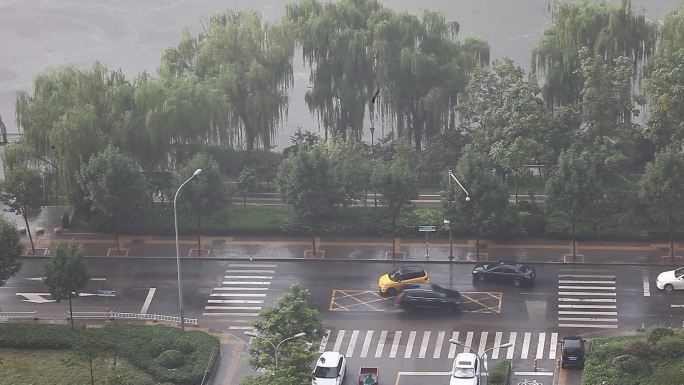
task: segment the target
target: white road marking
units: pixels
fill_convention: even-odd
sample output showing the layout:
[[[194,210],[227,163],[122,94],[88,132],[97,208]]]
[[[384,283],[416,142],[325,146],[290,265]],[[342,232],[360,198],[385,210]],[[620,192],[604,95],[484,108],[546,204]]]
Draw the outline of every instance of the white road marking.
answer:
[[[147,314],[149,307],[154,296],[156,292],[156,288],[150,288],[141,310],[140,313],[143,314]]]
[[[390,353],[389,358],[395,358],[397,353],[398,348],[402,334],[402,331],[396,331],[394,334],[393,342],[392,344]]]
[[[268,273],[273,274],[276,272],[273,270],[227,270],[224,272],[229,273]]]
[[[319,348],[319,353],[321,353],[325,352],[325,351],[328,341],[331,331],[332,330],[326,330],[325,334],[322,339]]]
[[[367,330],[362,349],[360,358],[366,358],[374,332],[373,330]]]
[[[501,345],[502,334],[504,333],[500,332],[496,332],[495,337],[494,344],[494,348],[492,351],[492,359],[498,359],[499,354],[500,350],[499,346]]]
[[[617,299],[607,298],[558,298],[559,303],[560,302],[598,302],[611,303],[615,303]]]
[[[256,317],[260,314],[258,313],[215,313],[211,312],[213,313],[202,313],[203,316],[228,316],[247,317]]]
[[[88,278],[92,281],[106,281],[106,278],[100,277],[90,277],[92,278]]]
[[[263,268],[274,268],[278,266],[275,264],[240,264],[236,263],[234,264],[230,264],[227,266],[232,267],[244,267]]]
[[[560,308],[564,308],[585,309],[615,309],[618,307],[615,305],[590,305],[586,304],[580,305],[573,305],[561,304],[557,306]]]
[[[469,347],[472,347],[472,341],[474,336],[474,332],[470,331],[466,333],[466,340],[464,345],[463,352],[468,352],[470,351]]]
[[[510,360],[513,359],[514,352],[516,339],[517,335],[517,332],[512,332],[510,333],[509,342],[511,345],[507,351],[506,359]]]
[[[54,300],[43,298],[43,296],[48,296],[51,294],[47,293],[16,293],[17,296],[21,296],[27,299],[23,299],[21,300],[25,302],[36,303],[44,303],[57,302]]]
[[[676,304],[671,304],[671,307],[674,308],[679,308],[684,307],[684,305]]]
[[[251,326],[228,326],[228,329],[231,330],[252,330],[255,329]]]
[[[382,330],[381,332],[379,341],[376,350],[375,354],[375,358],[380,358],[382,354],[388,332],[386,330]]]
[[[538,342],[536,354],[536,359],[543,359],[544,351],[544,346],[546,337],[546,333],[542,332],[543,333],[539,333],[539,337]]]
[[[270,285],[271,281],[225,281],[221,283],[224,285]]]
[[[560,285],[561,284],[607,284],[614,285],[616,281],[612,280],[608,281],[588,280],[590,281],[584,280],[559,280]]]
[[[229,304],[259,304],[265,302],[262,300],[213,300],[211,299],[207,301],[208,303]]]
[[[339,353],[342,342],[345,332],[345,330],[339,330],[337,335],[335,343],[333,349],[334,352],[338,352]]]
[[[616,296],[616,292],[575,292],[569,291],[571,292],[558,292],[558,295],[567,295],[586,296]]]
[[[261,307],[251,307],[231,306],[205,306],[205,310],[255,310],[259,311],[263,308]]]
[[[255,291],[267,291],[268,289],[269,288],[253,287],[220,287],[216,288],[213,288],[213,291],[240,291],[244,290]]]
[[[650,296],[650,279],[648,271],[644,271],[642,272],[643,286],[643,290],[644,296]]]
[[[424,331],[423,337],[420,349],[418,358],[422,359],[425,358],[426,352],[427,352],[427,348],[429,341],[431,333],[430,331]]]
[[[613,329],[617,329],[618,325],[593,324],[592,324],[561,324],[557,325],[560,327],[577,328],[600,328]]]
[[[448,357],[449,359],[453,359],[455,356],[456,349],[457,345],[455,344],[450,343],[450,349],[449,347]],[[458,340],[459,334],[459,332],[457,331],[453,331],[452,334],[452,338],[450,339],[457,340]]]
[[[556,359],[556,355],[558,342],[558,333],[553,333],[551,334],[550,345],[549,354],[548,358],[554,360]]]
[[[562,289],[577,290],[575,289],[584,290],[615,290],[615,286],[568,286],[560,285],[559,284],[558,289]]]
[[[225,274],[224,279],[273,279],[273,276],[253,275],[226,275]]]
[[[445,335],[445,331],[440,331],[438,334],[434,352],[433,356],[434,360],[440,358],[441,354],[442,347]]]
[[[359,334],[359,330],[353,330],[346,354],[346,357],[352,357],[355,347],[356,342]]]
[[[514,372],[514,375],[519,376],[552,376],[555,374],[552,372],[544,372],[539,371],[535,372]]]
[[[265,294],[258,293],[258,294],[247,293],[214,293],[210,294],[210,297],[264,297],[267,295]]]
[[[596,315],[613,316],[617,316],[617,312],[601,312],[581,311],[559,311],[558,314],[561,315]]]
[[[487,340],[488,336],[488,332],[482,332],[481,334],[478,352],[478,356],[482,357],[486,348]]]
[[[594,278],[611,279],[615,279],[615,275],[605,275],[585,274],[559,274],[559,278],[561,277],[582,278]]]
[[[404,356],[404,358],[411,358],[412,351],[414,342],[415,342],[416,331],[410,331],[408,341],[406,346],[406,350]]]
[[[531,333],[527,332],[524,335],[523,345],[522,348],[521,359],[527,359],[528,355],[529,347],[531,339]]]
[[[584,322],[582,321],[593,322],[618,322],[618,318],[583,318],[577,317],[579,318],[573,318],[559,317],[558,320],[561,321],[577,321]]]

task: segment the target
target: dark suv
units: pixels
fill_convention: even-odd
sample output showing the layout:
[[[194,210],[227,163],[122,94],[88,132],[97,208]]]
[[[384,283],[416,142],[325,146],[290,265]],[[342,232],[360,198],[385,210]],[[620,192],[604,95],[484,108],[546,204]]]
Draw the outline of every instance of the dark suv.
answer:
[[[414,284],[406,286],[402,292],[397,296],[396,303],[401,307],[407,310],[417,308],[434,308],[454,311],[458,309],[460,304],[460,295],[459,291],[447,289],[435,284]]]
[[[519,287],[525,285],[529,285],[533,283],[536,275],[534,269],[528,266],[514,262],[508,262],[502,261],[500,262],[485,264],[479,264],[474,267],[472,273],[473,278],[479,281],[493,281],[509,283],[516,287]]]
[[[585,340],[578,336],[567,336],[562,338],[561,343],[561,365],[563,369],[569,366],[577,366],[581,368],[584,366],[584,358],[585,354],[584,345]]]

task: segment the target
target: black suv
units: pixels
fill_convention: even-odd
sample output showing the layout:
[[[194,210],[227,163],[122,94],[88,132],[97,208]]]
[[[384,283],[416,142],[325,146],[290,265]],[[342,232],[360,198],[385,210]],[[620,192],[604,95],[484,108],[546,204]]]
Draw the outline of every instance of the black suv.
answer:
[[[401,307],[407,310],[417,308],[434,308],[454,311],[458,309],[460,304],[460,295],[459,291],[447,289],[435,284],[414,284],[406,286],[402,292],[396,297],[396,303]]]
[[[508,262],[503,261],[499,262],[486,264],[479,264],[474,267],[472,273],[473,279],[483,282],[486,281],[495,281],[509,283],[516,287],[533,284],[535,277],[535,270],[527,265],[519,264],[515,262]]]
[[[562,338],[561,343],[561,365],[563,369],[569,366],[577,366],[581,368],[584,366],[584,358],[585,354],[584,343],[586,341],[579,336],[567,336]]]

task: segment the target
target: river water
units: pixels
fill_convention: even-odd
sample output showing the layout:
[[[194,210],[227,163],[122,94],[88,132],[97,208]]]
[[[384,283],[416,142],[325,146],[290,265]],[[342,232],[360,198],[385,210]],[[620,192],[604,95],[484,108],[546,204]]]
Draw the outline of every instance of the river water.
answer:
[[[14,115],[14,101],[16,90],[31,90],[33,76],[49,67],[66,64],[88,67],[97,59],[112,69],[120,68],[131,77],[142,71],[156,73],[162,49],[178,44],[182,28],[188,28],[194,36],[202,27],[202,20],[213,13],[227,9],[259,9],[267,21],[276,22],[284,15],[286,1],[280,0],[11,0],[0,0],[0,114],[11,133],[17,131]],[[460,37],[477,36],[488,40],[492,48],[492,58],[509,56],[525,69],[529,67],[531,50],[544,30],[551,23],[547,8],[548,0],[380,0],[383,4],[394,9],[419,14],[425,9],[440,10],[451,20],[459,21],[461,28]],[[296,56],[295,85],[291,92],[289,116],[276,137],[277,150],[289,145],[289,138],[298,126],[307,129],[314,129],[318,126],[302,100],[308,81],[308,70],[301,65],[301,58]],[[645,9],[648,17],[660,20],[679,4],[681,0],[631,0],[636,9]]]

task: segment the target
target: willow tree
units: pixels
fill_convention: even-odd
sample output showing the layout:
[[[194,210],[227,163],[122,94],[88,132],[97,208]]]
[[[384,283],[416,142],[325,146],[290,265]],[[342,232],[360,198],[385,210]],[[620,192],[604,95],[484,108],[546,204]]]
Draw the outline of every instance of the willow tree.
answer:
[[[188,86],[200,83],[212,98],[211,105],[220,109],[220,115],[205,121],[200,126],[213,143],[243,145],[250,151],[259,145],[270,149],[277,126],[288,111],[288,90],[292,82],[292,57],[295,44],[286,26],[273,26],[262,22],[260,15],[254,11],[228,12],[211,16],[204,31],[194,38],[185,30],[178,47],[168,49],[163,53],[160,71],[162,78],[168,81],[183,80],[187,77],[195,77]],[[196,112],[195,117],[201,118],[201,114]]]
[[[580,49],[586,47],[592,56],[600,57],[610,63],[617,57],[624,56],[632,60],[637,68],[642,69],[655,50],[658,31],[657,23],[646,18],[643,12],[638,13],[632,10],[631,0],[622,0],[619,6],[606,2],[597,3],[585,0],[578,3],[568,3],[557,1],[549,6],[554,25],[544,31],[540,41],[532,54],[532,69],[545,78],[544,95],[546,102],[550,105],[572,104],[580,102],[583,83],[582,75],[579,70],[581,65]]]
[[[374,58],[371,54],[373,43],[373,35],[370,25],[374,16],[382,7],[376,0],[345,0],[335,3],[322,3],[315,0],[305,0],[298,4],[288,4],[285,22],[291,25],[302,48],[303,57],[310,70],[311,88],[306,92],[305,101],[311,112],[315,113],[327,137],[345,133],[349,130],[360,138],[362,132],[366,107],[372,110],[373,106],[372,99],[375,91]]]

